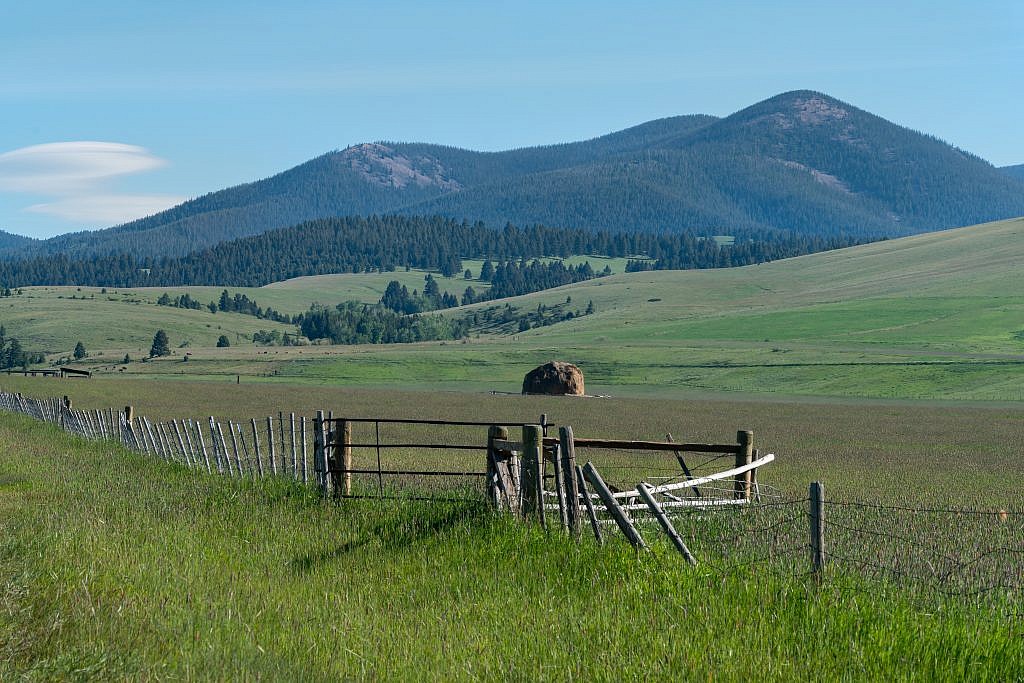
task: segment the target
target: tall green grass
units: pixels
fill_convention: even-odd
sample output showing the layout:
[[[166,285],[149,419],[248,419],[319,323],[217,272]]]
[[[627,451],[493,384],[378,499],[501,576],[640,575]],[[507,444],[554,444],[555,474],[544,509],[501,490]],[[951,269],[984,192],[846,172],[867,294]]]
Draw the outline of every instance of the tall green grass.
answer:
[[[290,483],[225,480],[136,456],[106,443],[87,443],[25,418],[0,417],[0,678],[108,680],[118,678],[335,680],[339,679],[454,680],[645,680],[652,679],[783,680],[856,678],[896,680],[1010,680],[1024,668],[1019,626],[1001,609],[956,601],[934,603],[926,610],[897,587],[837,573],[819,588],[787,564],[739,566],[727,572],[688,568],[665,544],[639,557],[620,540],[601,548],[494,516],[482,504],[331,504]]]

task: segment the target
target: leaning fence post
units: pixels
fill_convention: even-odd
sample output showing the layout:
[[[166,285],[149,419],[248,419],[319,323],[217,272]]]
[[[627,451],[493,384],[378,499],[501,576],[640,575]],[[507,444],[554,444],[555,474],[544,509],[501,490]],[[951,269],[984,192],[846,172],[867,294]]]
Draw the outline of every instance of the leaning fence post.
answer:
[[[742,467],[751,463],[753,458],[753,431],[737,431],[737,438],[738,447],[736,452],[735,467]],[[749,500],[751,497],[751,486],[752,476],[749,470],[735,476],[735,498]]]
[[[564,426],[559,428],[559,436],[562,460],[561,465],[562,480],[565,490],[567,521],[569,530],[576,538],[580,537],[581,529],[579,489],[576,475],[575,446],[573,432],[571,426]]]
[[[621,531],[635,548],[647,550],[648,548],[642,537],[612,494],[594,466],[592,462],[587,462],[582,469],[583,474],[587,481],[592,485],[608,511],[612,515]]]
[[[661,526],[668,536],[675,548],[681,553],[688,563],[695,566],[698,563],[678,533],[665,513],[663,508],[657,501],[646,483],[641,482],[637,484],[637,491]]]
[[[810,534],[810,544],[813,574],[820,578],[825,562],[824,525],[824,488],[821,482],[815,481],[810,484],[809,492],[810,506],[809,522]]]
[[[576,475],[578,483],[590,521],[593,533],[599,546],[603,546],[604,542],[596,512],[585,482],[582,466],[576,465]]]

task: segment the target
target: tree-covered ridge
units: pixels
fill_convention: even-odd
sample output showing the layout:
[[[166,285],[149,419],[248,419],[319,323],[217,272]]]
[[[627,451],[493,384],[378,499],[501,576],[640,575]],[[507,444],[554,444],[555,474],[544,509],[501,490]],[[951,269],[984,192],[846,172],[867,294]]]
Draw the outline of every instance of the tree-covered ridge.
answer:
[[[238,313],[289,324],[293,322],[292,316],[281,313],[270,307],[262,308],[255,300],[251,299],[245,294],[236,292],[232,297],[225,288],[221,294],[218,300],[204,304],[197,300],[187,293],[172,298],[166,291],[157,300],[157,305],[196,310],[208,309],[212,314],[219,311]]]
[[[472,222],[557,225],[589,231],[614,230],[666,233],[711,231],[720,235],[752,230],[796,232],[809,235],[895,236],[1024,215],[1024,194],[1015,169],[1003,170],[935,138],[904,128],[818,92],[796,91],[771,98],[725,118],[684,116],[662,119],[587,141],[489,153],[421,143],[378,143],[357,145],[326,154],[272,177],[205,195],[153,216],[107,230],[66,235],[41,242],[16,245],[3,253],[86,255],[128,253],[144,258],[179,257],[223,242],[323,217],[368,214],[441,215]]]
[[[435,315],[401,315],[378,305],[370,305],[353,302],[345,302],[332,308],[314,305],[308,312],[298,315],[298,324],[303,335],[310,340],[328,339],[335,344],[372,344],[409,343],[423,341],[457,339],[466,335],[467,327],[465,321],[448,319]]]
[[[1002,167],[998,170],[1009,176],[1018,180],[1024,181],[1024,164]]]
[[[437,217],[374,216],[323,219],[226,243],[184,257],[153,259],[127,254],[73,258],[61,254],[0,262],[0,286],[62,285],[132,287],[143,286],[219,285],[256,287],[296,277],[334,273],[385,272],[404,266],[438,271],[450,275],[462,272],[461,258],[490,258],[503,261],[578,254],[597,254],[616,257],[645,254],[678,268],[707,268],[743,265],[852,245],[856,240],[842,237],[825,238],[768,231],[736,231],[734,245],[720,245],[708,237],[695,233],[667,234],[593,232],[535,226],[519,228],[510,225],[496,231],[479,222],[474,224]],[[508,285],[505,290],[515,292],[515,285]]]

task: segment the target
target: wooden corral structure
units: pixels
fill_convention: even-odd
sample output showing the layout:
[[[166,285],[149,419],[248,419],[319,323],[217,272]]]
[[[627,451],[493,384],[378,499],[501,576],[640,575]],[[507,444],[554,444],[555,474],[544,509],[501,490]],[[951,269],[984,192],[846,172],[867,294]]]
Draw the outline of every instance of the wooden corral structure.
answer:
[[[6,371],[7,375],[20,374],[26,377],[33,376],[53,377],[66,378],[90,378],[92,374],[89,370],[78,369],[67,367],[62,367],[54,369],[26,369],[18,370],[11,368]]]
[[[114,439],[130,449],[207,472],[254,479],[280,475],[316,487],[328,498],[488,502],[495,509],[550,528],[561,528],[578,540],[587,521],[599,543],[604,541],[602,526],[614,524],[637,549],[648,548],[635,522],[643,517],[656,521],[688,561],[696,561],[671,523],[670,514],[750,505],[760,499],[757,471],[775,459],[774,454],[759,455],[751,431],[738,431],[735,443],[675,443],[669,434],[663,442],[577,437],[571,426],[554,427],[543,414],[537,423],[338,417],[318,411],[307,431],[308,418],[290,413],[242,422],[182,419],[154,423],[127,406],[122,409],[76,410],[69,397],[36,399],[0,391],[0,410],[25,413],[87,438]],[[685,458],[699,453],[705,460],[693,467]],[[708,471],[707,466],[725,460],[717,471]],[[601,454],[619,450],[618,460]],[[310,431],[313,463],[308,463]],[[519,440],[511,440],[511,430],[518,430]]]

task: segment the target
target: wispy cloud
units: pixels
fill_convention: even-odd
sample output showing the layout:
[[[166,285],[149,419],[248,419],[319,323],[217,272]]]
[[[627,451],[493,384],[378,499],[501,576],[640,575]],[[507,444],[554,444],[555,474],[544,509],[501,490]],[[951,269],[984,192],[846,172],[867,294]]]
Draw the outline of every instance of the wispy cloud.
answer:
[[[51,200],[26,207],[26,211],[56,216],[76,223],[101,226],[124,222],[160,211],[183,201],[184,197],[174,195],[148,194],[143,195],[112,192],[106,186],[115,178],[151,171],[165,166],[167,162],[142,147],[120,143],[92,141],[74,141],[35,145],[0,154],[0,191],[29,194],[47,197]]]
[[[184,201],[182,197],[165,195],[105,194],[79,195],[66,197],[55,201],[27,206],[24,211],[49,215],[84,224],[109,226],[123,223],[159,212]]]

